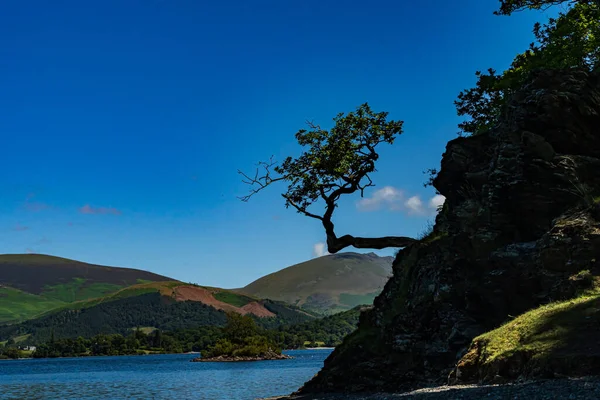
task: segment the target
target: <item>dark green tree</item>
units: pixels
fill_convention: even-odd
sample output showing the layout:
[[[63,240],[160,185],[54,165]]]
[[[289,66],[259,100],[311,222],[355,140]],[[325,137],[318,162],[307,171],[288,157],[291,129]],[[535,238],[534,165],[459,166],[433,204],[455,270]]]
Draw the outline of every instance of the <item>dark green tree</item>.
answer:
[[[299,145],[303,147],[303,151],[299,157],[287,157],[280,165],[271,158],[268,162],[259,162],[256,172],[253,176],[238,171],[244,178],[244,182],[252,186],[250,193],[240,199],[246,202],[255,194],[275,183],[283,181],[288,184],[287,191],[282,194],[286,208],[292,207],[299,213],[322,222],[326,234],[329,253],[335,253],[347,247],[380,249],[390,247],[405,247],[415,241],[408,237],[392,237],[366,238],[349,235],[338,236],[335,232],[332,217],[342,195],[363,194],[365,189],[374,186],[370,175],[376,171],[376,163],[379,158],[378,146],[382,144],[392,144],[398,135],[402,133],[402,121],[387,120],[388,112],[375,112],[365,103],[352,112],[345,115],[341,113],[334,118],[334,126],[328,131],[311,122],[307,123],[309,130],[303,129],[297,132],[295,136]],[[324,202],[325,208],[321,214],[308,209],[319,201]]]
[[[526,9],[545,9],[557,5],[566,4],[573,5],[577,3],[584,4],[593,4],[600,5],[600,0],[500,0],[500,9],[494,13],[500,15],[510,15],[514,12],[520,11]]]
[[[543,69],[558,69],[579,68],[591,71],[598,67],[600,59],[600,5],[594,1],[562,2],[575,4],[568,11],[560,13],[557,18],[552,18],[545,24],[536,23],[533,30],[537,42],[531,44],[529,49],[515,57],[510,67],[501,74],[490,68],[486,73],[476,72],[477,80],[476,86],[460,93],[456,102],[458,116],[465,116],[469,118],[459,125],[462,133],[475,134],[486,132],[495,125],[509,98],[527,82],[533,72]],[[556,2],[529,0],[503,1],[499,13],[506,14],[524,8],[537,8]]]
[[[227,323],[223,329],[224,337],[232,343],[235,344],[242,344],[246,338],[254,336],[258,334],[258,328],[253,318],[247,314],[243,316],[235,312],[227,313]]]

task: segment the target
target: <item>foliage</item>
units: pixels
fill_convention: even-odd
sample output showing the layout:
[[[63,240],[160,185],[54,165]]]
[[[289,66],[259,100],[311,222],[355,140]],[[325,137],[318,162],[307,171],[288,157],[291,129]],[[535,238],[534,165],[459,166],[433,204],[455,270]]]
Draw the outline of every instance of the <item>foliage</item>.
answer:
[[[253,318],[247,315],[243,316],[236,313],[227,313],[227,323],[223,329],[223,337],[217,341],[216,345],[209,347],[207,351],[202,352],[203,357],[234,356],[256,357],[264,355],[269,352],[281,353],[281,349],[271,340],[259,330]]]
[[[344,337],[354,331],[358,325],[358,321],[361,310],[365,306],[359,306],[350,310],[322,318],[300,324],[284,325],[275,330],[270,330],[267,334],[284,348],[289,349],[302,348],[306,342],[313,344],[317,342],[321,342],[327,347],[334,347],[341,343]]]
[[[18,349],[15,347],[5,347],[0,349],[0,359],[15,359],[22,358],[23,356],[22,352]]]
[[[235,313],[227,313],[227,323],[223,329],[224,337],[229,341],[235,345],[243,343],[245,338],[253,336],[257,334],[258,328],[253,318],[248,315],[242,315]]]
[[[532,73],[540,69],[584,68],[590,71],[600,64],[600,5],[595,2],[580,1],[567,11],[562,13],[556,18],[552,18],[545,24],[535,24],[533,32],[537,42],[531,44],[528,50],[516,56],[509,68],[501,74],[491,68],[485,73],[476,71],[477,81],[476,86],[460,93],[456,102],[458,116],[466,116],[470,118],[459,125],[462,132],[468,134],[479,134],[487,131],[495,125],[510,96],[523,86]],[[501,13],[508,14],[513,11],[526,7],[537,8],[555,2],[532,0],[514,0],[503,2]]]
[[[257,325],[254,320],[248,316],[231,315],[230,321],[234,320],[228,328],[216,326],[203,326],[191,329],[179,329],[168,331],[143,329],[139,327],[127,330],[125,334],[101,334],[85,337],[54,338],[51,336],[42,342],[35,342],[38,346],[32,357],[38,358],[113,355],[128,355],[156,353],[202,352],[203,356],[220,355],[254,356],[263,354],[268,350],[279,352],[281,348],[292,349],[312,345],[337,346],[345,336],[355,330],[357,325],[360,311],[358,307],[349,311],[306,323],[286,325],[273,329],[264,329]],[[10,347],[16,349],[16,345],[12,339]],[[11,354],[16,354],[14,349]],[[20,356],[25,355],[20,351]]]
[[[600,4],[600,0],[500,0],[500,9],[494,13],[497,15],[510,15],[514,12],[520,11],[526,9],[545,9],[555,5],[566,4],[572,5],[578,2],[584,4],[594,4],[592,3]]]
[[[199,302],[176,302],[162,296],[158,293],[149,293],[138,296],[125,298],[99,304],[93,307],[77,310],[65,310],[15,325],[0,326],[0,340],[28,333],[33,334],[26,343],[37,343],[49,340],[53,330],[57,338],[75,338],[79,336],[88,337],[101,333],[127,334],[132,327],[141,326],[150,326],[165,330],[172,330],[211,325],[218,326],[224,324],[226,319],[224,313]]]
[[[166,331],[173,331],[189,329],[205,326],[223,326],[226,321],[225,313],[203,303],[192,301],[176,301],[155,292],[115,300],[98,304],[92,307],[80,309],[64,310],[14,325],[0,326],[0,341],[25,334],[32,334],[23,343],[34,344],[49,340],[53,331],[57,339],[62,338],[90,337],[101,333],[127,335],[133,327],[151,327]],[[260,327],[275,329],[284,324],[298,323],[313,319],[312,315],[293,307],[280,303],[265,301],[265,307],[278,315],[272,318],[264,318],[252,317]]]
[[[340,113],[334,119],[334,126],[328,131],[309,121],[307,129],[299,130],[295,135],[298,143],[304,150],[298,158],[288,157],[279,165],[272,160],[258,163],[259,167],[264,168],[264,175],[259,176],[259,169],[253,177],[238,171],[245,178],[244,182],[253,187],[249,195],[242,197],[242,201],[247,201],[254,195],[274,183],[283,181],[288,184],[287,191],[282,194],[286,208],[291,207],[303,215],[320,220],[326,232],[329,253],[336,253],[346,247],[368,248],[403,247],[412,242],[410,238],[358,238],[348,235],[339,237],[335,234],[332,216],[342,195],[350,195],[358,192],[362,196],[365,189],[374,185],[371,179],[371,174],[376,171],[375,164],[379,157],[377,148],[381,143],[392,144],[402,132],[403,121],[387,120],[388,112],[374,112],[366,102],[349,114]],[[325,211],[322,215],[309,211],[310,207],[319,201],[325,201]]]

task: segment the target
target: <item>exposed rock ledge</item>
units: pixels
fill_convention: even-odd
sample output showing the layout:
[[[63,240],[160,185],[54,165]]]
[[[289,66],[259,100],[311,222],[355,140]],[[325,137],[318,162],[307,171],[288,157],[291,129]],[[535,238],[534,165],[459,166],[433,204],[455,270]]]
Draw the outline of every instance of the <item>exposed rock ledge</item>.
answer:
[[[239,362],[256,361],[279,360],[288,359],[292,359],[293,357],[283,354],[278,354],[274,352],[270,352],[260,356],[251,357],[245,356],[221,356],[204,358],[200,357],[195,358],[190,361],[194,362]]]
[[[487,133],[454,139],[448,143],[434,186],[446,199],[443,209],[438,213],[434,230],[429,236],[399,252],[393,265],[394,274],[369,311],[361,313],[358,329],[344,339],[324,362],[324,368],[300,390],[301,394],[365,392],[409,392],[420,388],[444,385],[457,363],[468,351],[473,338],[495,329],[519,315],[545,304],[574,298],[580,289],[578,275],[586,272],[595,278],[600,277],[600,71],[592,73],[580,70],[538,71],[531,82],[513,96],[496,126]],[[590,368],[579,368],[572,376],[592,375]],[[574,356],[574,347],[560,350]],[[503,377],[513,380],[516,374],[510,373]],[[477,371],[469,376],[482,377]]]

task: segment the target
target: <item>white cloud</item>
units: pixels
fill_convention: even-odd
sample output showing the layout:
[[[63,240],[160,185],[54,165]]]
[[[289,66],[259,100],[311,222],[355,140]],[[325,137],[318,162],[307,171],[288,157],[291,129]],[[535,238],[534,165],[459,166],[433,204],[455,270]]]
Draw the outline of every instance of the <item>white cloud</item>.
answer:
[[[439,195],[436,195],[429,200],[429,208],[434,209],[432,210],[437,210],[439,206],[443,205],[445,201],[445,197],[443,195],[437,194]]]
[[[424,211],[423,203],[419,196],[411,196],[404,204],[407,209],[409,214],[423,214],[425,210]]]
[[[438,206],[442,205],[445,201],[445,197],[441,195],[435,195],[425,202],[417,194],[406,199],[403,191],[391,186],[387,186],[376,191],[369,197],[359,200],[356,205],[359,210],[367,212],[383,209],[394,211],[399,211],[404,212],[410,215],[429,215],[437,213]]]
[[[357,203],[357,207],[361,210],[366,211],[373,211],[385,207],[391,209],[397,209],[401,203],[404,196],[401,191],[391,186],[387,186],[374,192],[371,197],[363,198]]]
[[[331,254],[327,251],[326,243],[322,242],[318,242],[320,243],[316,243],[313,247],[313,257],[320,257]]]

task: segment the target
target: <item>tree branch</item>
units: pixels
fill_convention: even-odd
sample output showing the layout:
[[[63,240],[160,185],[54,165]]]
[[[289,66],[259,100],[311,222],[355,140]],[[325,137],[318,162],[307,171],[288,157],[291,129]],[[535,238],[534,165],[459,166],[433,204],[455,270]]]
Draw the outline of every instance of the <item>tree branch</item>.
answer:
[[[328,252],[334,254],[347,247],[351,246],[357,248],[365,248],[380,249],[393,247],[398,248],[403,248],[409,246],[418,240],[408,237],[395,237],[391,236],[376,238],[370,238],[356,237],[349,235],[345,235],[339,238],[328,236],[327,238]]]

